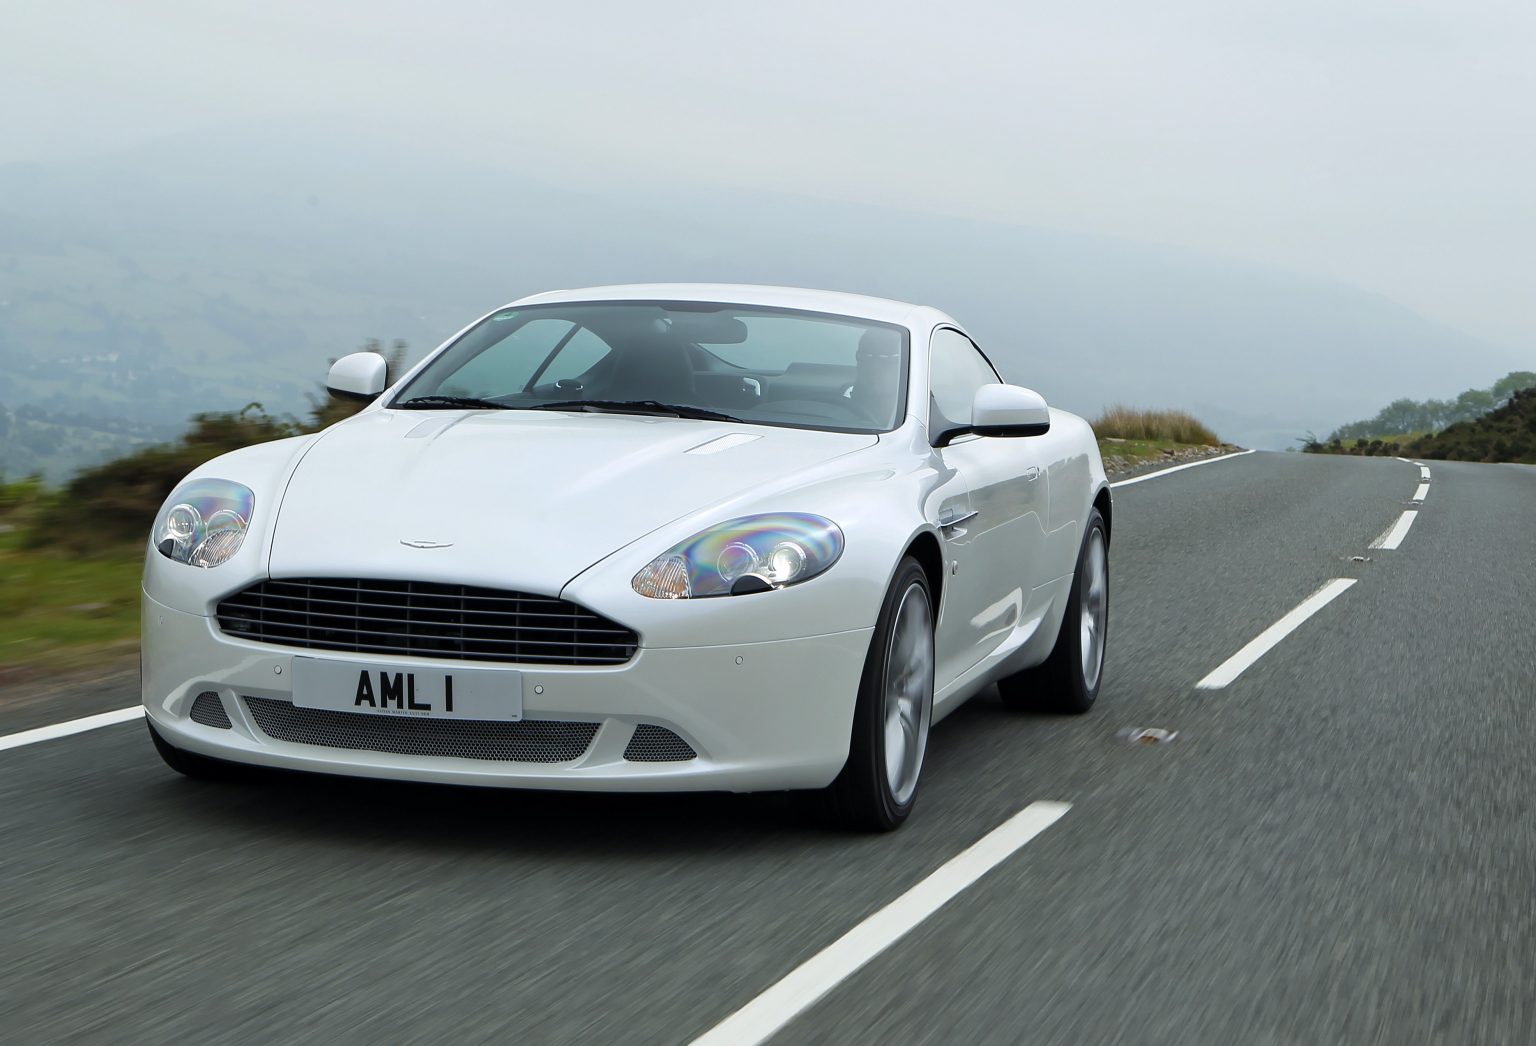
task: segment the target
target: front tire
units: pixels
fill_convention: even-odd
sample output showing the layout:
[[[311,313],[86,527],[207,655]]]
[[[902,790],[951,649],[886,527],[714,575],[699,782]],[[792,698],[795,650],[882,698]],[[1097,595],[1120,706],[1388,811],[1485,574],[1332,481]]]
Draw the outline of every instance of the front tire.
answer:
[[[861,680],[855,711],[848,762],[825,794],[833,818],[844,827],[866,831],[892,831],[904,822],[914,806],[932,717],[934,674],[934,619],[931,593],[926,575],[917,560],[907,556],[901,562],[880,610]]]
[[[1004,703],[1015,710],[1081,715],[1091,708],[1101,687],[1107,640],[1108,606],[1108,534],[1101,514],[1094,508],[1089,514],[1084,540],[1079,554],[1066,611],[1051,653],[1043,664],[999,680],[998,687]]]

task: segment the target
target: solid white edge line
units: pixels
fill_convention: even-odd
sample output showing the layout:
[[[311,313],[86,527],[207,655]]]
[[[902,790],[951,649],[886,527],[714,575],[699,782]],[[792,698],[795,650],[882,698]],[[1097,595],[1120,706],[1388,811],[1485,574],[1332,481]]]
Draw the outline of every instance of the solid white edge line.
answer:
[[[884,907],[873,914],[694,1041],[694,1046],[752,1046],[763,1042],[948,902],[1063,816],[1071,807],[1066,802],[1039,801],[1032,803]]]
[[[1418,509],[1409,509],[1404,511],[1391,528],[1376,539],[1370,547],[1374,549],[1389,550],[1397,550],[1408,533],[1415,520],[1418,513]]]
[[[99,714],[28,730],[0,737],[0,751],[7,750],[134,720],[145,715],[142,704]]]
[[[1423,501],[1426,497],[1429,490],[1429,484],[1426,482],[1420,484],[1416,490],[1412,500],[1419,501]]]
[[[1304,622],[1356,583],[1357,579],[1336,579],[1329,581],[1301,603],[1256,637],[1196,684],[1196,689],[1220,689],[1230,684]]]
[[[1142,482],[1203,465],[1219,462],[1254,453],[1256,449],[1249,449],[1186,463],[1138,476],[1110,483],[1110,488],[1117,488]]]

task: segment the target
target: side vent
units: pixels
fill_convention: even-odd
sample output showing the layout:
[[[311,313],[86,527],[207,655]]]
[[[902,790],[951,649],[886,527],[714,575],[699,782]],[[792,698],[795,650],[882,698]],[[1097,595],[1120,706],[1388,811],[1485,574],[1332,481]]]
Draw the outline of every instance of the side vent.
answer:
[[[680,762],[694,759],[698,755],[687,742],[671,731],[653,724],[640,724],[635,730],[623,753],[625,760],[639,762]]]
[[[215,691],[205,691],[198,694],[191,707],[190,718],[195,722],[208,727],[230,729],[232,724],[220,696]]]

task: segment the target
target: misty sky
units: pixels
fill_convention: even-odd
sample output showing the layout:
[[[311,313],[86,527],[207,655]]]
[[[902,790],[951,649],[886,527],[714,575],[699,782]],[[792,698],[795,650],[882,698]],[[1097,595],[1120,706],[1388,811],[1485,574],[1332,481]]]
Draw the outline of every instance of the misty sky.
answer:
[[[0,162],[93,154],[167,134],[254,119],[327,116],[421,142],[450,156],[508,166],[533,176],[601,185],[668,176],[954,213],[1183,245],[1337,278],[1387,295],[1427,315],[1530,354],[1536,341],[1536,3],[1390,0],[1113,0],[1109,2],[876,4],[673,2],[536,5],[461,0],[223,3],[214,0],[43,1],[8,4],[0,32]]]

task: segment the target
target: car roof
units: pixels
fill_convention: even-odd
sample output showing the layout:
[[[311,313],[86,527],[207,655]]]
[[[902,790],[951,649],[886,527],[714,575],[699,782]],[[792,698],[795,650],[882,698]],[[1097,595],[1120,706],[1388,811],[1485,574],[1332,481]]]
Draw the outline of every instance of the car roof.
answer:
[[[931,313],[935,311],[914,304],[852,293],[789,287],[700,283],[658,283],[593,287],[546,292],[518,299],[512,306],[554,303],[594,301],[690,301],[769,306],[832,314],[909,326],[915,312]]]

